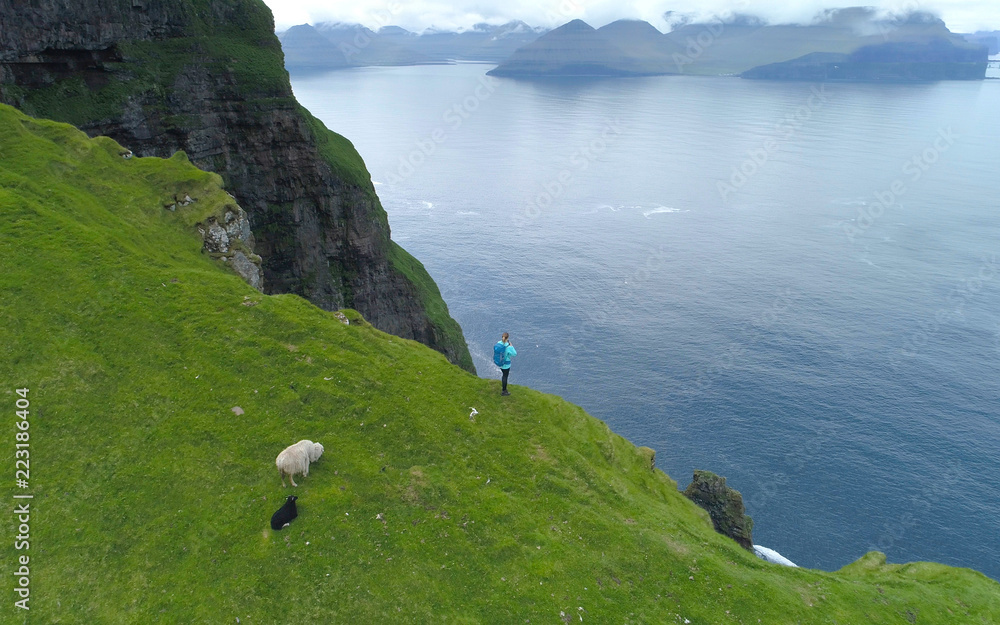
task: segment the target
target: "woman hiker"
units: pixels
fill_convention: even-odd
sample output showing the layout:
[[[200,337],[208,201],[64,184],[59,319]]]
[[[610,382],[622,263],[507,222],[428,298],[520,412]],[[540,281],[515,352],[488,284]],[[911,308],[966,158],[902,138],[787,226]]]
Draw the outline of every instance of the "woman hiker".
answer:
[[[511,358],[517,355],[515,348],[509,343],[509,333],[503,332],[501,339],[494,347],[494,361],[496,365],[500,367],[502,374],[502,390],[501,395],[508,397],[507,384],[511,362]]]

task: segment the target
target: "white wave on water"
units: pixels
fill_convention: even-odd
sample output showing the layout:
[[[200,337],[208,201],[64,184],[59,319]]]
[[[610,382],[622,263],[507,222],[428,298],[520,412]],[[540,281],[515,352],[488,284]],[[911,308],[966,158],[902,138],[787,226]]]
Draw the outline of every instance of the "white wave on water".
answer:
[[[426,201],[422,201],[422,205],[423,204],[425,208],[430,209],[434,207],[434,205],[432,202]]]
[[[479,213],[475,211],[458,211],[457,210],[456,215],[462,215],[466,216],[473,215],[478,215]]]
[[[625,211],[641,211],[644,217],[649,218],[652,214],[667,213],[671,213],[688,212],[690,211],[659,205],[651,208],[647,205],[619,205],[601,204],[590,213],[608,210],[614,213]]]
[[[670,213],[689,212],[686,210],[682,211],[681,209],[663,206],[660,206],[655,208],[648,210],[643,211],[643,216],[648,219],[655,214],[666,213]]]
[[[831,200],[830,203],[835,205],[846,206],[868,206],[868,198],[844,198],[840,199]]]
[[[379,181],[372,181],[373,183],[373,185],[378,186],[383,185],[383,183]]]
[[[769,562],[786,566],[798,568],[798,565],[789,560],[776,551],[759,545],[753,545],[754,553],[760,558]]]

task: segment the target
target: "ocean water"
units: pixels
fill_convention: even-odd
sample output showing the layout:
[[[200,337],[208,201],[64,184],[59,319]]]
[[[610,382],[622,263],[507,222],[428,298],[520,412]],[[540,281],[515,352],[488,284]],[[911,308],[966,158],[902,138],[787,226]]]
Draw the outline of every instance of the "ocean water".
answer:
[[[292,78],[297,98],[333,129],[351,138],[365,159],[390,218],[393,238],[424,262],[464,330],[481,377],[499,377],[490,357],[492,343],[507,330],[518,350],[510,380],[572,400],[637,444],[657,449],[657,465],[685,487],[694,468],[717,471],[742,493],[755,522],[754,539],[802,566],[834,570],[877,548],[895,562],[930,560],[974,568],[1000,580],[1000,135],[1000,81],[898,85],[781,83],[693,77],[527,82],[483,77],[489,65],[361,69]]]

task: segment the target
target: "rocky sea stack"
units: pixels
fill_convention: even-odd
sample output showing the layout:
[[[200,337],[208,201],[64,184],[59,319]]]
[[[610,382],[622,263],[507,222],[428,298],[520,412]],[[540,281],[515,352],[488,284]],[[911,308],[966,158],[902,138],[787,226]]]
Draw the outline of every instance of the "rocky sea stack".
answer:
[[[731,538],[747,550],[753,551],[752,529],[753,525],[752,518],[746,515],[742,495],[737,491],[727,486],[725,478],[708,471],[695,470],[692,481],[683,494],[708,512],[716,531]]]
[[[197,167],[218,173],[247,214],[262,264],[265,293],[295,293],[328,310],[353,307],[380,330],[428,344],[467,370],[474,370],[460,326],[451,318],[437,288],[421,264],[391,240],[388,221],[362,159],[348,140],[330,131],[294,100],[270,11],[260,0],[104,0],[68,4],[54,0],[23,4],[0,0],[0,100],[33,115],[72,123],[92,136],[108,135],[137,155],[166,157],[183,150]]]

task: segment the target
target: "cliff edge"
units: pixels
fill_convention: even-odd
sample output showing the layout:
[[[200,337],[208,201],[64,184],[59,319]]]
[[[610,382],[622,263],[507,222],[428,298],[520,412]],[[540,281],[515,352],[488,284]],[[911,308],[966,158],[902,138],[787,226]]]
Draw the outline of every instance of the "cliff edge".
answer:
[[[294,100],[270,11],[260,0],[99,0],[82,4],[45,0],[28,5],[0,0],[0,100],[32,115],[72,123],[92,136],[107,135],[140,156],[168,157],[182,149],[197,167],[218,173],[248,215],[262,264],[265,293],[295,293],[328,310],[353,307],[378,329],[427,344],[467,370],[475,371],[460,327],[450,316],[435,284],[420,263],[391,241],[388,221],[362,159],[348,140],[330,131]]]

